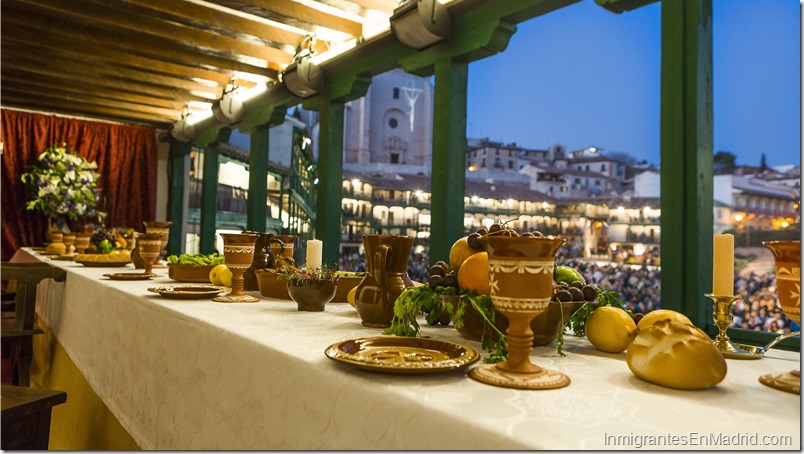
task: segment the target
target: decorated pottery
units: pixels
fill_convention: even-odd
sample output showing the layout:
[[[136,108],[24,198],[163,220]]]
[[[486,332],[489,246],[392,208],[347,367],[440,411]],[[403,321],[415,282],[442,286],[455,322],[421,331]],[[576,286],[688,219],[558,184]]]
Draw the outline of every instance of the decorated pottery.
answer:
[[[774,256],[776,273],[778,301],[783,311],[788,318],[800,325],[800,270],[801,264],[800,241],[770,241],[762,243]],[[793,371],[777,374],[769,374],[761,376],[759,381],[768,386],[791,393],[800,394],[800,370]]]
[[[162,248],[160,252],[159,259],[164,261],[167,251],[167,246],[169,237],[170,229],[172,222],[168,221],[146,221],[142,224],[144,224],[146,233],[159,233],[162,243]]]
[[[75,244],[76,234],[74,233],[64,233],[63,236],[63,242],[65,245],[66,249],[66,253],[69,254],[75,251],[74,242]]]
[[[356,293],[355,306],[364,326],[382,328],[390,326],[395,302],[404,289],[413,285],[407,274],[408,259],[413,243],[413,237],[398,235],[371,234],[361,237],[366,251],[366,260],[367,274],[357,287]]]
[[[324,311],[326,305],[334,297],[336,290],[336,283],[332,281],[319,280],[313,281],[304,281],[297,279],[288,279],[288,291],[292,300],[296,302],[299,311],[312,311],[317,312]]]
[[[75,243],[74,243],[77,254],[83,254],[90,244],[90,240],[91,234],[89,233],[77,233],[75,236]]]
[[[352,289],[358,286],[365,276],[365,272],[358,275],[352,276],[340,276],[336,288],[336,292],[331,302],[332,303],[343,303],[347,302],[347,295]]]
[[[258,270],[275,268],[275,257],[280,256],[287,258],[293,258],[296,236],[290,235],[277,235],[270,233],[246,232],[258,235],[255,245],[255,250],[251,265],[244,273],[244,290],[249,291],[259,290],[259,284],[255,273]]]
[[[558,248],[565,240],[560,238],[542,237],[513,237],[498,235],[489,235],[481,238],[489,254],[489,274],[492,304],[509,319],[509,326],[506,332],[509,354],[508,360],[501,363],[476,367],[468,375],[479,382],[502,387],[534,390],[559,388],[569,385],[570,379],[562,373],[543,368],[529,361],[532,349],[533,335],[530,324],[532,319],[543,314],[548,308],[552,294],[553,274],[555,266],[555,255]]]
[[[203,265],[181,264],[168,264],[168,277],[173,280],[181,282],[210,283],[209,275],[211,271],[216,265]]]
[[[224,241],[224,252],[225,264],[232,273],[232,289],[230,293],[226,295],[214,298],[213,301],[220,302],[258,302],[260,299],[247,294],[243,290],[243,273],[248,269],[252,262],[256,241],[259,235],[251,233],[243,233],[239,234],[221,234]]]
[[[144,274],[148,275],[152,274],[153,263],[158,259],[162,243],[161,234],[157,233],[140,233],[138,236],[138,247],[140,256],[144,262]]]
[[[288,290],[288,279],[279,279],[276,270],[270,269],[259,269],[255,271],[255,276],[258,283],[259,290],[261,295],[267,297],[271,298],[289,300],[291,299]]]

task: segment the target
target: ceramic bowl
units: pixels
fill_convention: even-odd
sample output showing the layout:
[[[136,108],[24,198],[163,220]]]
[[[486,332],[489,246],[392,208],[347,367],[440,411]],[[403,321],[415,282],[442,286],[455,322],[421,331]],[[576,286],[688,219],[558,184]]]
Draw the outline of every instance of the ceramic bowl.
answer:
[[[302,283],[302,281],[292,279],[288,281],[288,291],[290,296],[297,304],[299,311],[324,311],[326,304],[333,299],[336,292],[336,283],[329,281],[315,281],[307,283]]]
[[[276,271],[271,269],[262,269],[258,270],[255,270],[255,274],[261,296],[278,299],[290,300],[291,298],[288,291],[288,281],[285,279],[281,279],[277,278]]]
[[[340,276],[336,288],[336,292],[331,302],[334,303],[343,303],[347,302],[347,295],[352,289],[358,286],[366,274],[362,272],[360,275],[354,276]]]
[[[215,265],[199,265],[177,264],[168,264],[168,278],[181,282],[210,283],[209,274]]]

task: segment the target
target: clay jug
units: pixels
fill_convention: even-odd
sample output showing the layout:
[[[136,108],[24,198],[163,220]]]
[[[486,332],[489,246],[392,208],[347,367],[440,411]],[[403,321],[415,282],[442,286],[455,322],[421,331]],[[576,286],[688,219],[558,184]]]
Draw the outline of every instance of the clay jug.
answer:
[[[272,233],[244,232],[259,235],[255,245],[254,257],[251,265],[244,273],[244,290],[249,291],[255,291],[259,290],[258,282],[255,273],[256,270],[266,269],[275,267],[274,260],[276,256],[282,256],[290,259],[293,255],[296,236],[290,235],[276,235]]]
[[[356,292],[355,306],[364,326],[382,328],[390,326],[392,318],[395,301],[405,288],[414,285],[407,274],[408,259],[413,243],[413,237],[398,235],[384,235],[370,234],[362,237],[366,253],[366,262],[367,274],[358,286]]]

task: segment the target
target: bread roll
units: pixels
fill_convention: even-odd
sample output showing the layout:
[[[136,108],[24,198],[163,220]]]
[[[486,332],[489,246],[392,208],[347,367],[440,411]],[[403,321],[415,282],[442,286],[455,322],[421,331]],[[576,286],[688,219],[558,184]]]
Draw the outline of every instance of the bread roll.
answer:
[[[626,360],[629,368],[636,376],[644,380],[667,387],[686,390],[703,389],[716,385],[723,380],[727,372],[727,367],[725,359],[707,335],[697,327],[674,320],[659,320],[647,329],[639,332],[627,351]]]
[[[47,245],[46,249],[46,253],[49,254],[57,254],[61,255],[66,253],[66,247],[64,243],[51,243]]]

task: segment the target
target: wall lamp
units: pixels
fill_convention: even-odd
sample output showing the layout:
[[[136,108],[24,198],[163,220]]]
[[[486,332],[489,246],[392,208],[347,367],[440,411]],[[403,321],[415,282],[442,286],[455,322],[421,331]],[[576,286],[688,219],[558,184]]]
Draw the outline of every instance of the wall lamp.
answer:
[[[324,87],[324,75],[322,70],[319,66],[312,62],[312,57],[314,52],[315,40],[315,35],[307,35],[297,49],[297,52],[292,61],[281,75],[281,80],[292,94],[300,98],[305,99],[318,94]]]
[[[186,107],[183,113],[181,119],[174,123],[170,131],[172,137],[181,142],[190,142],[196,137],[196,129],[194,125],[188,122],[189,110]]]
[[[422,50],[443,40],[449,36],[451,28],[450,16],[447,8],[436,0],[404,0],[402,4],[396,8],[390,19],[391,30],[399,42],[405,46],[418,50]]]
[[[226,125],[231,125],[241,121],[245,113],[243,103],[235,94],[236,87],[233,81],[225,87],[221,98],[215,101],[212,106],[212,113],[216,120]]]

